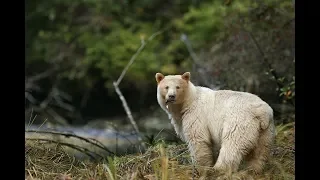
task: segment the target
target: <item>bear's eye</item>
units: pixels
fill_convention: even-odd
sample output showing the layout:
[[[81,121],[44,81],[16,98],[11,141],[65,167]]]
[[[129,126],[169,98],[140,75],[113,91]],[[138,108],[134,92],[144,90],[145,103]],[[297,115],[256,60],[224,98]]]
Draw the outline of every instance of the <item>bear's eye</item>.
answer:
[[[178,86],[176,86],[176,89],[180,89],[180,87]]]
[[[166,86],[165,89],[168,89],[170,87]]]

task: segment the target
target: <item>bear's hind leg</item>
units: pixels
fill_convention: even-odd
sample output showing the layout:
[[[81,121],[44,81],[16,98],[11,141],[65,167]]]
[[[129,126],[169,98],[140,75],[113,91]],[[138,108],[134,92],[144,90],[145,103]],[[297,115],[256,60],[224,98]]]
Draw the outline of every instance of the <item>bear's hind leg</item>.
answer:
[[[227,171],[235,172],[237,171],[243,156],[244,155],[243,152],[242,152],[237,149],[232,150],[226,142],[221,148],[220,151],[217,161],[213,168],[218,171],[220,171],[229,172]]]
[[[256,145],[258,141],[259,134],[258,130],[257,125],[253,124],[246,124],[242,123],[237,125],[229,126],[223,130],[221,147],[217,161],[215,165],[214,164],[214,169],[220,171],[229,171],[234,172],[238,171],[239,166],[244,156],[248,154]]]
[[[269,155],[272,141],[273,141],[273,133],[272,129],[269,128],[261,132],[261,134],[257,145],[253,150],[248,156],[248,169],[252,170],[256,173],[261,173],[263,169],[265,163]]]

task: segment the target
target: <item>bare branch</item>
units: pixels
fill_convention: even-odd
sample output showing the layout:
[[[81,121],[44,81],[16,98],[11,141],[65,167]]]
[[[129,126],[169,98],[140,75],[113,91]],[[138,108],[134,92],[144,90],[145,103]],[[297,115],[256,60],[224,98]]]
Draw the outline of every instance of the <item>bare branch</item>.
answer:
[[[40,86],[37,85],[32,82],[29,81],[25,83],[25,90],[26,92],[39,91],[37,92],[41,91],[41,90]]]
[[[48,95],[47,98],[42,101],[39,106],[41,109],[46,109],[49,104],[51,101],[53,97],[53,93],[52,90],[51,90]]]
[[[123,78],[125,74],[128,69],[133,63],[136,58],[140,53],[142,51],[146,44],[144,40],[142,38],[141,43],[141,45],[137,51],[131,58],[129,62],[123,70],[120,76],[116,82],[116,86],[118,86]]]
[[[136,58],[141,52],[147,44],[149,42],[158,35],[162,33],[164,31],[160,31],[151,35],[146,42],[142,37],[141,41],[141,45],[134,55],[132,56],[130,60],[126,66],[123,70],[117,81],[113,83],[115,90],[119,97],[122,102],[123,106],[130,121],[136,133],[137,133],[138,139],[143,147],[144,146],[144,142],[143,144],[142,139],[137,125],[133,117],[130,109],[124,97],[119,88],[119,85],[126,73],[129,68],[133,63]]]
[[[63,125],[67,125],[68,124],[66,119],[61,116],[55,111],[51,108],[49,109],[47,109],[46,112],[52,116],[57,122]]]
[[[259,43],[258,43],[256,39],[251,32],[247,31],[246,31],[254,44],[262,57],[262,59],[266,65],[267,65],[270,72],[275,79],[277,84],[280,89],[281,87],[282,89],[283,85],[282,83],[278,81],[279,77],[275,70],[272,67],[270,63],[269,63],[267,58]]]
[[[56,68],[51,68],[53,69],[50,69],[46,71],[31,77],[26,78],[27,82],[33,82],[38,81],[49,76],[55,72],[56,70]]]
[[[74,134],[68,133],[59,132],[51,131],[46,131],[30,130],[25,130],[25,132],[31,132],[38,133],[49,134],[60,135],[64,136],[68,138],[69,137],[73,137],[84,141],[100,148],[113,155],[115,154],[111,151],[105,146],[100,142],[98,140],[94,139],[88,139]]]
[[[121,74],[116,82],[116,86],[118,86],[126,73],[129,68],[133,63],[136,58],[141,52],[149,41],[150,41],[158,35],[162,33],[164,31],[161,31],[157,32],[150,36],[147,40],[147,43],[142,37],[141,41],[141,45],[134,55],[131,58],[129,62],[123,70]]]
[[[293,18],[287,21],[287,22],[283,24],[282,28],[283,28],[289,25],[296,20],[294,19],[296,18]]]
[[[63,98],[69,101],[73,100],[72,99],[72,96],[67,93],[63,91],[58,89],[58,87],[57,89],[55,86],[54,91],[56,95],[56,96],[60,96],[61,98],[59,99]]]
[[[56,97],[53,97],[57,105],[62,108],[66,110],[71,112],[74,111],[74,107],[71,105],[64,102],[63,101],[59,96],[54,96]]]
[[[50,108],[48,108],[50,103],[51,104],[55,103],[54,104],[63,109],[69,111],[74,111],[74,107],[73,106],[69,104],[64,102],[64,99],[69,100],[71,100],[71,96],[64,92],[60,91],[57,87],[58,86],[57,82],[55,82],[45,99],[41,101],[40,101],[40,105],[32,107],[38,112],[42,112],[44,111],[51,115],[57,122],[64,125],[68,124],[65,118],[64,118],[57,113],[54,109]],[[32,95],[32,94],[27,91],[25,93],[25,98],[34,104],[38,102]],[[31,82],[38,79],[39,78],[37,78],[31,81],[27,82],[30,85],[35,85]],[[36,76],[39,77],[44,77],[44,75],[42,76]]]
[[[181,39],[182,42],[184,42],[192,58],[193,62],[197,65],[200,65],[198,64],[199,60],[199,59],[195,52],[193,50],[190,42],[186,34],[182,34],[180,39]]]
[[[29,92],[25,92],[25,98],[31,102],[31,103],[36,104],[38,102]]]
[[[122,102],[124,108],[131,123],[136,133],[138,134],[139,140],[140,141],[142,140],[139,135],[140,135],[140,133],[137,125],[133,117],[130,109],[127,103],[118,86],[116,83],[116,82],[113,83],[116,93],[117,93],[119,97]]]
[[[92,90],[92,88],[88,88],[86,92],[84,94],[81,100],[80,104],[80,108],[84,108],[87,104],[89,98]]]
[[[279,77],[277,73],[274,68],[273,69],[271,63],[269,63],[268,59],[265,54],[261,47],[254,36],[252,32],[246,31],[248,34],[250,38],[256,47],[260,54],[264,63],[266,64],[269,70],[269,71],[275,80],[277,85],[279,89],[279,90],[284,87],[284,85],[283,83],[279,81]],[[294,106],[295,106],[295,103],[291,100],[289,100],[290,104]]]
[[[209,71],[205,66],[201,66],[199,63],[200,60],[196,54],[193,50],[190,42],[186,34],[182,34],[180,39],[186,46],[188,51],[191,56],[191,61],[192,59],[194,66],[195,64],[195,68],[201,76],[200,76],[204,84],[212,89],[218,89],[221,87],[216,87],[216,86],[209,82],[208,78],[205,78],[208,76],[204,74]]]

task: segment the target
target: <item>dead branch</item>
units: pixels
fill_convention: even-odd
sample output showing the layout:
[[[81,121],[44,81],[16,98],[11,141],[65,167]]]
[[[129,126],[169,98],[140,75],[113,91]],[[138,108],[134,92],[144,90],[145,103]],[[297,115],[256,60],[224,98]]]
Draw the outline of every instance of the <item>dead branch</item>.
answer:
[[[265,54],[260,45],[257,41],[252,32],[246,31],[248,34],[250,38],[256,47],[260,54],[264,63],[266,64],[273,78],[274,78],[279,89],[279,90],[284,87],[284,85],[283,83],[279,81],[279,77],[277,73],[268,60],[267,56]],[[295,106],[294,102],[291,100],[289,100],[290,104],[294,106]]]
[[[52,108],[48,108],[48,109],[44,111],[46,112],[50,115],[59,123],[63,125],[68,125],[67,120],[60,115],[54,110]]]
[[[119,85],[121,81],[125,75],[130,66],[131,66],[136,58],[141,52],[147,44],[149,42],[155,37],[160,34],[162,33],[162,31],[158,31],[160,32],[155,33],[148,38],[146,42],[142,37],[141,41],[141,45],[134,55],[132,56],[130,60],[126,66],[123,70],[117,81],[113,82],[113,83],[115,90],[119,97],[122,102],[123,106],[130,121],[138,137],[138,139],[143,146],[144,146],[144,144],[141,137],[140,132],[136,123],[133,117],[130,109],[120,89],[119,90]]]
[[[91,87],[87,89],[82,98],[80,102],[80,107],[81,109],[85,107],[86,106],[92,92],[93,88],[95,84],[95,81]]]
[[[91,154],[94,154],[102,158],[104,158],[103,156],[97,153],[93,152],[86,148],[78,146],[73,144],[61,142],[49,139],[37,138],[26,138],[26,140],[33,141],[44,141],[48,143],[53,143],[69,147],[78,151],[85,154],[91,158],[95,160],[96,160],[98,159]]]
[[[53,90],[53,99],[54,99],[56,104],[60,107],[68,111],[72,112],[74,111],[74,107],[73,106],[69,104],[64,102],[64,99],[70,101],[72,100],[72,97],[68,94],[60,90],[59,90],[55,87]]]
[[[29,111],[30,108],[36,111],[37,112],[45,112],[49,114],[56,120],[60,123],[64,125],[68,124],[67,123],[67,121],[56,112],[53,109],[49,108],[48,107],[51,102],[55,99],[55,95],[57,95],[55,85],[53,85],[47,96],[44,100],[41,101],[39,105],[31,105],[31,107],[25,111]],[[32,103],[35,102],[40,102],[32,96],[31,93],[27,92],[25,92],[26,97],[24,97]],[[31,85],[30,83],[29,85]]]
[[[240,24],[240,28],[246,33],[247,33],[250,39],[258,51],[260,55],[263,62],[264,63],[265,63],[272,77],[276,82],[277,86],[279,90],[283,87],[284,87],[284,84],[279,80],[279,76],[275,70],[272,66],[260,45],[255,37],[251,31],[246,30],[246,28],[242,25],[244,24]],[[282,29],[283,28],[288,25],[295,21],[295,18],[292,18],[290,19],[282,25]],[[290,99],[289,102],[291,105],[295,106],[294,100]],[[240,18],[243,22],[243,17],[240,16]]]
[[[137,134],[141,134],[140,133],[135,121],[134,121],[133,117],[131,113],[131,111],[124,97],[116,83],[116,82],[113,83],[116,93],[117,93],[119,97],[122,102],[124,108],[131,123],[134,129]]]
[[[120,76],[116,82],[116,86],[118,86],[126,73],[128,69],[133,63],[136,58],[141,52],[147,44],[149,42],[153,39],[158,35],[162,33],[164,31],[161,31],[157,32],[153,34],[148,38],[146,42],[145,41],[142,37],[141,40],[141,45],[134,55],[131,58],[129,62],[123,70]]]
[[[209,82],[208,78],[205,78],[208,76],[205,73],[209,71],[207,68],[201,65],[200,64],[199,62],[200,60],[196,54],[193,50],[190,42],[186,34],[182,34],[180,39],[186,46],[189,53],[191,57],[191,59],[196,68],[196,69],[200,75],[201,79],[204,84],[212,89],[219,89],[219,87],[217,87],[213,84]]]
[[[268,61],[268,59],[265,54],[260,45],[257,41],[256,39],[251,32],[247,31],[248,34],[254,44],[262,57],[262,59],[266,65],[267,65],[270,72],[273,77],[274,77],[279,88],[279,89],[283,87],[283,84],[282,83],[278,81],[279,77],[275,70],[276,69],[273,69],[271,64]]]
[[[53,69],[50,69],[46,71],[31,77],[26,78],[26,81],[31,82],[33,82],[38,81],[44,78],[48,77],[54,73],[54,71],[55,73],[57,69],[55,68],[51,68]]]
[[[68,124],[66,119],[59,115],[54,109],[49,107],[50,106],[48,105],[53,103],[63,109],[71,112],[74,111],[74,107],[69,104],[65,103],[63,99],[71,101],[71,96],[68,94],[62,91],[57,88],[57,81],[51,88],[47,96],[44,100],[42,100],[38,106],[32,104],[32,108],[38,112],[45,112],[51,115],[55,120],[61,124],[65,125]],[[30,92],[26,91],[25,94],[27,100],[34,104],[40,100],[35,99]],[[31,83],[30,82],[40,79],[36,78],[29,82],[29,87],[30,86],[35,84]],[[46,77],[43,75],[39,77]]]
[[[25,130],[25,132],[29,132],[48,134],[61,135],[67,137],[67,138],[72,137],[82,140],[93,145],[98,147],[111,154],[113,155],[115,154],[111,151],[105,146],[100,142],[98,140],[94,139],[88,139],[74,134],[68,133],[59,132],[51,131],[46,131],[30,130]]]
[[[31,94],[31,93],[26,91],[25,94],[26,101],[27,100],[31,102],[31,103],[36,104],[38,102]]]

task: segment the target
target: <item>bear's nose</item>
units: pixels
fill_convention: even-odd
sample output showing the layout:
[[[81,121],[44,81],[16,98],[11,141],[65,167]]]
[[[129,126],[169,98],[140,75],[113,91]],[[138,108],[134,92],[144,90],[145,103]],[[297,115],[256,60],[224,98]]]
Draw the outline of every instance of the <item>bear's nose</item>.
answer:
[[[175,97],[175,95],[169,95],[170,100],[171,99],[174,99]]]

